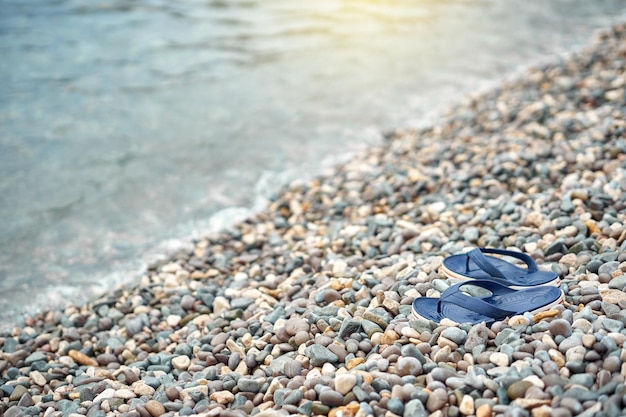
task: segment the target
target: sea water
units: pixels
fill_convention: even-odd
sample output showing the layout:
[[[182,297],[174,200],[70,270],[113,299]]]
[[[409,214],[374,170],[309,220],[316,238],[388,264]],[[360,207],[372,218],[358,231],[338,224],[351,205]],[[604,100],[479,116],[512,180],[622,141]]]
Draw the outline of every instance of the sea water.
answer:
[[[391,128],[423,124],[465,94],[485,88],[528,67],[585,45],[594,31],[625,19],[624,1],[429,0],[178,0],[3,0],[0,9],[0,309],[6,326],[19,321],[20,315],[89,299],[120,284],[136,282],[146,262],[177,247],[189,245],[191,239],[228,225],[262,207],[267,197],[291,178],[309,178],[363,147],[377,145]]]

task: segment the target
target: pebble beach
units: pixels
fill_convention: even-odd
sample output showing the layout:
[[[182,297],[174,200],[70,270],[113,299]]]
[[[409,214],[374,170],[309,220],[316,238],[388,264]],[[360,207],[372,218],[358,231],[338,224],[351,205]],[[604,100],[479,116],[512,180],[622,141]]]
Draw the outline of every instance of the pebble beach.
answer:
[[[619,25],[598,34],[586,49],[554,60],[496,88],[467,98],[429,128],[390,132],[383,146],[371,148],[312,181],[296,180],[276,194],[267,208],[229,230],[194,241],[193,249],[150,266],[139,281],[89,303],[42,313],[0,335],[0,415],[73,417],[228,416],[478,416],[626,416],[626,180],[626,25]],[[455,282],[439,272],[444,257],[479,246],[525,251],[544,269],[558,273],[565,303],[550,311],[511,317],[488,326],[415,320],[410,307],[415,297],[435,297]]]

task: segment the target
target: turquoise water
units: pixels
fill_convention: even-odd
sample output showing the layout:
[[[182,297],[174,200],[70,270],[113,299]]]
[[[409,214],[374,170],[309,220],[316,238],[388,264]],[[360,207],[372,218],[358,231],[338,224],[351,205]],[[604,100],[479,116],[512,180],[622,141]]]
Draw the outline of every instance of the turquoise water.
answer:
[[[530,65],[586,44],[594,30],[625,19],[624,1],[425,1],[320,0],[313,2],[273,0],[201,1],[121,0],[81,2],[73,0],[2,0],[0,11],[0,77],[0,254],[0,307],[10,322],[20,314],[63,304],[66,300],[83,301],[116,285],[136,280],[143,263],[187,242],[190,236],[205,233],[261,207],[269,194],[288,179],[310,177],[357,150],[380,142],[383,133],[393,127],[420,123],[463,95],[490,85]]]

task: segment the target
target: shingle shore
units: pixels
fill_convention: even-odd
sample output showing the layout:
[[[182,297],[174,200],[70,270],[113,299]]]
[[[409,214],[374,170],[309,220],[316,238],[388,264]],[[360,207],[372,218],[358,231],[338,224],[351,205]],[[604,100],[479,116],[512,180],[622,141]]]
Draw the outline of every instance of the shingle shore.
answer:
[[[0,337],[0,413],[7,417],[26,415],[63,416],[244,416],[304,415],[355,416],[626,416],[626,292],[626,26],[620,25],[602,34],[590,47],[569,58],[529,72],[522,79],[463,102],[434,127],[416,132],[395,132],[384,145],[355,157],[332,175],[292,184],[271,202],[270,207],[229,231],[197,241],[192,253],[183,253],[148,269],[139,286],[121,289],[89,304],[41,314]],[[437,324],[412,318],[410,304],[416,296],[435,296],[453,283],[437,272],[444,257],[473,246],[515,247],[532,255],[542,267],[559,273],[566,304],[541,315],[524,314],[490,325]]]

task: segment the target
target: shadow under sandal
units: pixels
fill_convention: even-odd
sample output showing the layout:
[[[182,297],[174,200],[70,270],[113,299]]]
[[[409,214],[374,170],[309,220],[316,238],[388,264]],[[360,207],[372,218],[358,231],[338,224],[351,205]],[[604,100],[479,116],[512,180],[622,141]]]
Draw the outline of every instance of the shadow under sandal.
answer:
[[[489,324],[510,317],[528,312],[534,313],[552,308],[562,302],[563,294],[561,290],[555,287],[544,286],[521,290],[515,290],[493,281],[485,280],[475,280],[475,281],[460,283],[450,287],[443,292],[440,298],[422,297],[415,299],[412,306],[413,315],[418,319],[422,318],[439,323],[445,318],[460,324],[465,323],[477,324],[483,322]],[[464,287],[479,287],[491,293],[486,296],[472,296],[460,290]]]
[[[540,271],[532,257],[524,253],[507,250],[487,248],[476,248],[468,252],[454,255],[444,259],[442,269],[443,274],[450,278],[461,280],[475,279],[496,281],[503,285],[519,289],[544,285],[559,286],[560,280],[556,273],[545,271]],[[485,254],[495,254],[519,259],[526,264],[528,268],[521,268],[503,259]]]

